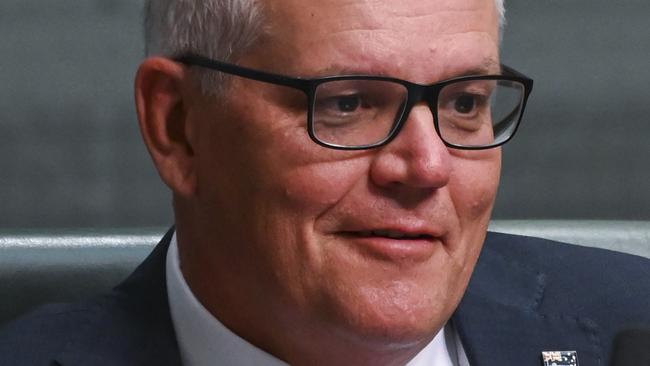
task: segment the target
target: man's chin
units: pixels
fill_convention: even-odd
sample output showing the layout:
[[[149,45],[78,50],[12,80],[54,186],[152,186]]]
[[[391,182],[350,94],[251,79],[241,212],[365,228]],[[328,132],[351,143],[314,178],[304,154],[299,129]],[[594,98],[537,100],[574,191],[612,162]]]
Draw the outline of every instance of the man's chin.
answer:
[[[361,344],[365,343],[369,347],[380,347],[387,349],[411,348],[420,345],[426,345],[446,323],[451,313],[442,308],[442,304],[431,301],[423,300],[424,296],[416,296],[408,298],[382,293],[383,298],[379,300],[375,297],[366,298],[356,303],[354,309],[346,309],[347,314],[341,314],[339,321],[340,327],[339,329],[348,340]]]
[[[408,346],[434,337],[445,324],[455,309],[466,286],[463,280],[462,269],[452,260],[444,249],[438,246],[426,261],[407,264],[374,257],[355,250],[348,251],[346,257],[338,253],[329,257],[336,266],[330,266],[323,277],[330,279],[324,283],[320,282],[311,299],[321,299],[319,306],[314,303],[312,309],[327,310],[319,315],[327,318],[325,324],[335,324],[340,331],[364,341],[378,342],[400,346]]]
[[[353,344],[371,349],[383,350],[389,352],[393,352],[403,350],[419,350],[426,346],[444,326],[446,322],[442,322],[429,320],[425,320],[415,323],[410,320],[402,321],[398,319],[393,319],[390,321],[382,323],[378,322],[371,324],[355,324],[346,329],[347,336],[345,337]]]

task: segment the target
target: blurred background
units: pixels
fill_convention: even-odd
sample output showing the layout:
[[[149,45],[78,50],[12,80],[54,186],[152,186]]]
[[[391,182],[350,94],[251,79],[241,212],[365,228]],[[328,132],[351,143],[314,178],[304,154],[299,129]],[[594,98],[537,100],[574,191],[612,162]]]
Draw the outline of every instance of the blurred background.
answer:
[[[141,0],[2,0],[0,7],[0,205],[0,229],[41,228],[168,226],[172,223],[171,196],[158,177],[141,142],[135,115],[132,86],[135,72],[143,56]],[[650,220],[650,142],[650,12],[649,0],[518,0],[507,2],[508,20],[503,47],[503,62],[536,79],[527,114],[516,138],[505,147],[502,185],[493,217],[501,219],[605,219]]]

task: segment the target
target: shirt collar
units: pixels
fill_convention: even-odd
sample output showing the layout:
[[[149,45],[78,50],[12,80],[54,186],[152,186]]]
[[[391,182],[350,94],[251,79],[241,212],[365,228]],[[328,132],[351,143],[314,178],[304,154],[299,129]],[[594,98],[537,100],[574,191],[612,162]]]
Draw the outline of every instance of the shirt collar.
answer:
[[[284,366],[289,365],[251,344],[228,329],[206,309],[195,297],[185,280],[181,271],[176,235],[175,233],[168,248],[166,263],[166,279],[171,316],[179,347],[182,361],[184,366],[211,366],[217,363],[226,365],[239,366],[249,365],[270,366]],[[405,366],[456,366],[456,362],[452,362],[452,357],[456,360],[457,351],[462,351],[462,346],[458,341],[448,347],[449,340],[457,340],[452,328],[448,326],[441,330],[431,342]]]

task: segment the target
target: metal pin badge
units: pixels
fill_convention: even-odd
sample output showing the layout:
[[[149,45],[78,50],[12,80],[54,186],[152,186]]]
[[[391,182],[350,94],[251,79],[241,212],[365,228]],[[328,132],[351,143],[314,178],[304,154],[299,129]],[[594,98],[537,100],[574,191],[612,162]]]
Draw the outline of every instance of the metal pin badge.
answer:
[[[542,354],[543,366],[578,366],[578,360],[576,351],[543,351]]]

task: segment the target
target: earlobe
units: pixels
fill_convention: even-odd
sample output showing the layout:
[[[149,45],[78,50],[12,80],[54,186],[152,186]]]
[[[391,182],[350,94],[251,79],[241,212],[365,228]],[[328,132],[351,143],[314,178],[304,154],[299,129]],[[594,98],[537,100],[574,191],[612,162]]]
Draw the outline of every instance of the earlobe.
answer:
[[[135,95],[140,129],[147,148],[162,179],[176,194],[187,197],[194,195],[196,191],[195,156],[188,132],[190,128],[187,116],[186,96],[183,88],[187,82],[187,75],[182,65],[165,58],[155,57],[146,60],[141,64],[136,77],[135,86]]]

